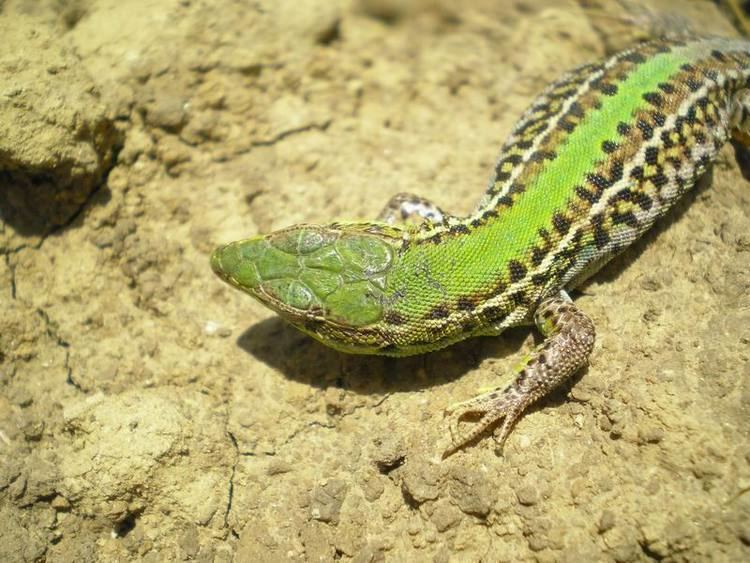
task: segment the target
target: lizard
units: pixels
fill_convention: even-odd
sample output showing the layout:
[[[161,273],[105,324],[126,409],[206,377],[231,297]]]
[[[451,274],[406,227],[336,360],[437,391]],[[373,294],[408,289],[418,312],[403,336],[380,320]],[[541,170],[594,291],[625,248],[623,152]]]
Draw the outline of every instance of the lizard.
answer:
[[[222,245],[211,253],[211,267],[220,278],[257,299],[300,330],[336,350],[351,353],[402,356],[430,352],[474,336],[498,335],[511,326],[536,324],[544,339],[518,368],[510,384],[493,388],[445,409],[452,438],[446,457],[494,429],[501,448],[524,411],[587,365],[595,343],[595,325],[567,294],[637,239],[693,187],[727,141],[733,144],[744,175],[750,143],[750,42],[738,39],[692,37],[654,40],[569,71],[542,92],[520,118],[503,145],[485,193],[475,210],[466,217],[451,216],[426,199],[407,193],[395,194],[376,220],[302,224]]]

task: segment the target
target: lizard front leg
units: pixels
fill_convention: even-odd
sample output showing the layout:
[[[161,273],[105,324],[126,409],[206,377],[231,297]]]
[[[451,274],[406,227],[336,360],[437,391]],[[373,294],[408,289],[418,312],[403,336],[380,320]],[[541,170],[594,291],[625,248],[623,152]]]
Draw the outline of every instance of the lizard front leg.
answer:
[[[496,439],[501,448],[513,426],[528,406],[545,396],[587,364],[595,342],[595,329],[591,320],[571,302],[566,293],[562,292],[557,296],[544,300],[535,312],[535,324],[545,337],[545,341],[537,347],[511,384],[504,388],[498,387],[471,399],[451,406],[444,413],[452,417],[450,424],[452,444],[444,453],[445,458],[473,440],[502,419],[503,423]],[[480,415],[478,422],[468,431],[460,432],[459,423],[466,415]]]
[[[443,222],[447,215],[436,205],[426,199],[411,193],[398,193],[391,198],[378,216],[378,219],[389,224],[405,223],[418,224],[427,221],[433,224],[438,224]]]

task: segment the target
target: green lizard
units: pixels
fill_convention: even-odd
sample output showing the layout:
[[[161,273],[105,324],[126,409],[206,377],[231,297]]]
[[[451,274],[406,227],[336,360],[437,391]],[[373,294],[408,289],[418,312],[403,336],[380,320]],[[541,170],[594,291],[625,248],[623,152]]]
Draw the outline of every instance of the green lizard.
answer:
[[[534,323],[545,337],[507,387],[499,387],[449,408],[452,443],[447,456],[503,420],[497,439],[501,446],[524,410],[587,364],[595,342],[594,324],[566,294],[639,237],[693,185],[730,137],[739,152],[750,145],[750,42],[713,38],[649,42],[570,72],[547,88],[518,121],[503,147],[483,199],[469,217],[452,217],[427,201],[409,194],[395,195],[377,221],[300,225],[218,247],[211,256],[212,269],[224,280],[256,298],[299,329],[338,351],[403,356],[436,350],[472,336],[500,334],[507,327]],[[465,431],[466,414],[479,419]],[[422,222],[412,226],[405,221],[416,216]]]

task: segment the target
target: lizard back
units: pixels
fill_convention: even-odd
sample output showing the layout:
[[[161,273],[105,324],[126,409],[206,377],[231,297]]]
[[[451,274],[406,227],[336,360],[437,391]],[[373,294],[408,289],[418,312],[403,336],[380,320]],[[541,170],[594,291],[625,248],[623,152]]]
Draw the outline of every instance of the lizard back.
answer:
[[[447,217],[442,224],[426,226],[411,239],[401,258],[407,265],[388,282],[391,289],[410,296],[398,313],[419,319],[435,340],[456,338],[456,326],[469,333],[496,333],[506,327],[528,322],[538,303],[546,296],[576,285],[651,227],[702,175],[732,132],[747,130],[750,42],[719,39],[651,42],[618,54],[602,62],[579,67],[548,87],[520,118],[503,147],[486,193],[475,212],[465,218]],[[421,290],[415,295],[412,276],[422,277]]]

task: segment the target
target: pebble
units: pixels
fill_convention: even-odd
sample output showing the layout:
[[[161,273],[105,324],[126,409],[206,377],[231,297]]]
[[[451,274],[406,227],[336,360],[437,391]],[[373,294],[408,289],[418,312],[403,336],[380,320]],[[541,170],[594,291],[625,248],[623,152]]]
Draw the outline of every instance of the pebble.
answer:
[[[528,485],[521,487],[515,491],[519,503],[525,506],[530,506],[535,505],[538,501],[538,493],[536,489]]]
[[[231,336],[232,332],[229,328],[224,326],[217,322],[209,320],[205,322],[203,327],[203,331],[206,336],[218,336],[222,338],[226,338]]]

